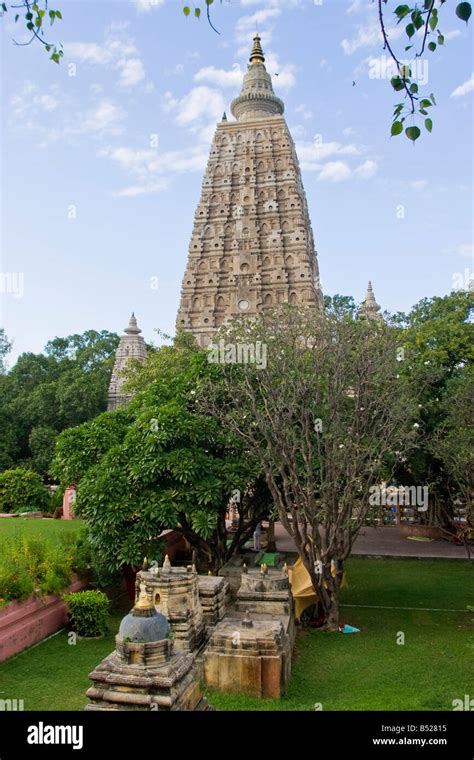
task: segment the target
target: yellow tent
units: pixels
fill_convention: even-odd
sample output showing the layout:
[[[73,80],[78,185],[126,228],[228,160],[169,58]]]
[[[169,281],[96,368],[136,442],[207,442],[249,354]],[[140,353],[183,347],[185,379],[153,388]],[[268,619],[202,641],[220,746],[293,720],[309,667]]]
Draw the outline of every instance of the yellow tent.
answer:
[[[292,595],[295,602],[295,618],[299,620],[304,610],[313,605],[317,604],[319,597],[313,588],[309,574],[300,557],[294,565],[288,567],[288,572]],[[335,577],[335,567],[333,562],[331,562],[331,574]],[[344,572],[341,587],[347,586],[347,584]]]

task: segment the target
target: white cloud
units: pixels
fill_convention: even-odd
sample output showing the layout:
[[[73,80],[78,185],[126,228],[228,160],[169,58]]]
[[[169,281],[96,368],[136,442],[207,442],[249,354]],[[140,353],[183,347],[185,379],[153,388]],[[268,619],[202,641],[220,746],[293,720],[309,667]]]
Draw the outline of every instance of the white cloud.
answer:
[[[354,174],[357,178],[362,179],[370,179],[376,174],[377,170],[377,163],[373,160],[369,159],[365,161],[354,170]]]
[[[133,4],[135,7],[138,13],[147,13],[158,7],[159,7],[163,4],[165,0],[132,0]]]
[[[308,109],[305,104],[300,104],[295,108],[295,112],[299,114],[304,118],[302,119],[308,120],[312,118],[313,116],[313,112]]]
[[[77,59],[82,62],[90,64],[96,64],[100,65],[110,63],[112,57],[110,51],[104,47],[95,43],[79,42],[69,42],[67,46],[68,55],[72,60]]]
[[[307,132],[306,128],[302,125],[300,124],[296,124],[298,125],[290,126],[290,132],[293,138],[296,139],[302,139],[306,136]]]
[[[354,36],[350,38],[345,38],[341,41],[341,45],[345,54],[350,55],[362,48],[378,46],[382,47],[383,43],[382,33],[380,27],[378,19],[373,14],[375,6],[367,7],[368,12],[365,24],[358,24]],[[404,32],[404,27],[392,27],[387,29],[387,33],[390,40],[399,38]]]
[[[145,70],[134,41],[127,33],[128,22],[113,22],[104,31],[104,41],[100,44],[92,42],[70,42],[67,46],[67,51],[69,58],[89,66],[99,65],[119,72],[118,86],[125,88],[134,87],[145,79]]]
[[[244,73],[238,64],[234,64],[231,70],[219,69],[213,66],[210,66],[202,68],[194,75],[194,81],[199,82],[207,82],[218,87],[231,87],[235,89],[240,87],[243,79]]]
[[[320,170],[322,161],[330,156],[339,155],[360,155],[360,149],[356,146],[352,144],[344,145],[336,141],[328,142],[320,142],[318,138],[311,142],[298,142],[296,147],[298,156],[303,169],[311,171]]]
[[[124,117],[124,111],[109,100],[104,100],[98,104],[95,108],[85,113],[84,117],[81,121],[81,125],[78,125],[78,130],[86,132],[93,132],[103,134],[118,134],[122,131],[120,124]]]
[[[124,188],[115,194],[120,197],[135,197],[139,195],[155,193],[165,189],[168,185],[168,178],[172,175],[204,170],[208,156],[208,150],[200,144],[181,151],[171,151],[161,153],[155,150],[134,149],[126,147],[108,148],[99,151],[99,155],[110,160],[134,179],[134,183]]]
[[[425,178],[420,180],[416,180],[409,183],[411,188],[418,192],[422,192],[428,186],[428,182]]]
[[[176,111],[176,122],[180,125],[184,126],[189,125],[193,122],[205,119],[207,120],[211,119],[215,121],[220,119],[225,108],[225,101],[223,95],[219,91],[203,85],[193,88],[181,99],[172,103]]]
[[[463,243],[456,246],[455,250],[455,254],[465,258],[470,258],[468,259],[474,260],[474,245],[471,243]]]
[[[47,93],[39,93],[36,85],[27,80],[18,92],[13,95],[10,102],[14,116],[25,118],[28,117],[32,118],[38,117],[43,113],[48,113],[56,110],[60,104],[61,95],[57,85],[52,85]]]
[[[474,71],[470,78],[462,84],[460,85],[452,92],[450,97],[462,97],[466,95],[470,92],[474,90]]]
[[[449,41],[450,40],[458,37],[461,36],[461,31],[457,29],[456,30],[452,30],[444,33],[444,38]]]
[[[271,74],[273,82],[274,89],[279,90],[288,90],[295,86],[296,82],[296,66],[290,63],[282,64],[277,55],[270,51],[265,53],[267,71]]]
[[[350,15],[351,14],[360,12],[362,9],[366,7],[362,0],[351,0],[350,4],[346,11],[346,13]]]
[[[271,19],[274,19],[281,14],[281,8],[275,6],[256,11],[253,14],[240,17],[237,22],[236,27],[236,32],[239,39],[247,39],[250,32],[255,32],[256,29],[264,24]]]
[[[37,86],[27,81],[11,99],[12,115],[11,129],[34,133],[39,148],[43,148],[63,140],[75,140],[82,135],[90,135],[96,138],[107,137],[120,134],[123,130],[123,124],[126,114],[122,108],[109,99],[96,100],[95,105],[88,109],[80,109],[73,99],[56,85],[52,85],[47,92],[40,92]]]
[[[318,179],[320,181],[340,182],[349,179],[352,173],[348,165],[342,161],[335,161],[326,163],[319,174]]]
[[[117,65],[120,70],[119,86],[128,87],[136,85],[145,78],[145,70],[142,61],[137,58],[121,59]]]

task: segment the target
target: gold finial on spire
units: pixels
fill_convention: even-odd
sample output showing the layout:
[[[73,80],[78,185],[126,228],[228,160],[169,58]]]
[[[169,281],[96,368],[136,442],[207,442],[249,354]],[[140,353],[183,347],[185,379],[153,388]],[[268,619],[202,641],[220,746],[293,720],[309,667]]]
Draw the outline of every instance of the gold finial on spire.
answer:
[[[249,61],[252,63],[264,63],[265,61],[260,41],[261,40],[258,31],[253,39],[253,45]]]

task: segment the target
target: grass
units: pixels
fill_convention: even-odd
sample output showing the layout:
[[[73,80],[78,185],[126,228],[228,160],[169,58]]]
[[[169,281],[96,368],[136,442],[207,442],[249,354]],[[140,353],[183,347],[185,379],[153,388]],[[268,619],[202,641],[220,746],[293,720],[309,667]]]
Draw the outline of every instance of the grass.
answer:
[[[298,635],[292,675],[287,695],[280,700],[261,700],[245,696],[207,692],[211,702],[218,710],[313,710],[318,702],[324,710],[432,710],[452,709],[452,700],[472,693],[474,678],[474,613],[465,612],[467,605],[474,605],[474,564],[462,561],[383,560],[352,558],[347,565],[349,587],[342,592],[342,605],[370,605],[382,607],[415,607],[415,610],[391,609],[371,609],[366,606],[342,607],[342,620],[361,629],[361,633],[349,635],[323,633],[315,630],[303,630]],[[110,634],[102,640],[82,641],[71,647],[64,632],[0,665],[1,698],[25,699],[25,710],[79,710],[86,704],[85,692],[89,684],[87,675],[112,649],[121,614],[114,614]],[[404,646],[396,643],[401,631],[405,637]],[[421,608],[436,608],[442,611],[425,611]]]
[[[111,617],[109,633],[101,639],[77,640],[75,644],[70,644],[67,631],[62,631],[43,642],[8,660],[0,665],[1,699],[23,699],[25,710],[39,711],[50,710],[82,710],[87,702],[85,692],[91,684],[87,676],[115,646],[114,638],[122,618],[129,606],[122,611],[115,610]]]
[[[472,692],[474,677],[474,613],[448,610],[466,610],[466,606],[474,604],[474,564],[460,561],[381,560],[352,558],[347,564],[348,587],[342,591],[341,604],[362,606],[341,606],[341,621],[361,629],[360,633],[347,635],[326,633],[308,629],[300,632],[293,662],[293,673],[286,696],[280,700],[261,700],[244,696],[209,692],[208,696],[213,705],[219,710],[314,710],[317,704],[325,710],[435,710],[452,709],[452,700]],[[375,607],[414,607],[418,609],[372,609],[361,605],[371,605]],[[396,644],[400,633],[404,634],[405,644]],[[441,609],[441,612],[425,611],[421,608]]]
[[[48,543],[61,543],[61,536],[74,536],[80,531],[83,524],[81,520],[58,520],[50,518],[19,518],[8,518],[0,519],[0,547],[1,549],[2,538],[22,534],[26,534],[41,538]]]

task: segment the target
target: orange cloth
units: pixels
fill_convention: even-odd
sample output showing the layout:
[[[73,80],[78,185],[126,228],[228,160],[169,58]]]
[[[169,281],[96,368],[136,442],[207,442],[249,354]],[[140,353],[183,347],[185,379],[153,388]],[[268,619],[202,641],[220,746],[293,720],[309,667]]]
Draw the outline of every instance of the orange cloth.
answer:
[[[288,567],[288,573],[291,590],[295,603],[295,618],[299,620],[304,610],[318,602],[319,596],[313,588],[309,574],[300,557],[294,565]],[[348,586],[344,572],[341,587]],[[335,577],[335,570],[334,563],[331,561],[331,574]]]

